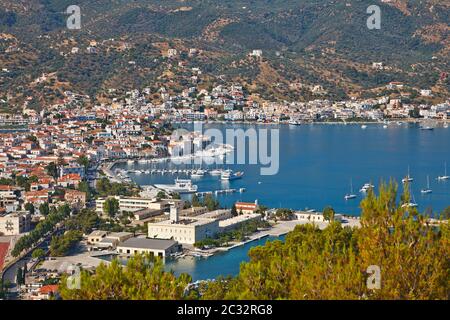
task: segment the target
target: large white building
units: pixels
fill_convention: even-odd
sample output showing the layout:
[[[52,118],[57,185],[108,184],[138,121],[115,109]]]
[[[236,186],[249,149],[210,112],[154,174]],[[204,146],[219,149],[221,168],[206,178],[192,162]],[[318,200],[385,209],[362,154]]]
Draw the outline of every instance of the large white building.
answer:
[[[4,215],[0,215],[0,232],[4,235],[18,235],[28,231],[30,227],[31,218],[30,214],[26,211],[16,212]]]
[[[171,207],[170,219],[159,222],[148,224],[148,237],[159,239],[172,239],[183,244],[194,244],[207,238],[213,238],[223,232],[227,232],[246,222],[261,219],[261,215],[257,214],[246,214],[233,217],[230,210],[218,210],[194,216],[184,216],[180,217],[178,209]]]
[[[119,202],[119,209],[122,213],[123,211],[130,212],[134,212],[147,209],[154,210],[161,210],[161,212],[167,209],[172,205],[175,205],[181,209],[184,205],[184,201],[180,200],[158,200],[154,198],[125,197],[120,196],[108,197],[111,198],[116,198]],[[100,198],[96,200],[96,209],[97,213],[103,213],[103,205],[108,198]]]
[[[213,237],[219,233],[219,221],[215,219],[192,217],[182,217],[180,220],[178,209],[172,206],[171,210],[170,219],[160,222],[148,224],[148,238],[167,239],[172,239],[181,243],[188,244],[193,244],[207,238]]]
[[[149,254],[153,256],[158,257],[164,258],[176,252],[180,251],[180,245],[176,241],[170,240],[153,239],[141,238],[131,238],[117,245],[117,252],[121,255],[131,256],[135,254]]]

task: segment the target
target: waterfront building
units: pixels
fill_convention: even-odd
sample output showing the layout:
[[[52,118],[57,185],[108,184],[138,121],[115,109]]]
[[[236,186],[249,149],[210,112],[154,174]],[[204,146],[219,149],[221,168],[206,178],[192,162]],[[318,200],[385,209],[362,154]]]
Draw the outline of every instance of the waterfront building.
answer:
[[[167,239],[172,239],[185,244],[193,244],[207,238],[213,237],[219,233],[219,221],[215,219],[211,219],[194,217],[179,217],[179,212],[177,208],[173,207],[171,209],[170,219],[164,221],[148,224],[148,238]]]
[[[117,245],[117,252],[122,255],[130,256],[136,254],[148,254],[159,257],[164,258],[180,251],[181,247],[176,241],[170,240],[153,239],[141,238],[131,238]]]
[[[223,220],[219,221],[219,226],[220,232],[228,232],[237,228],[243,224],[252,221],[260,221],[261,219],[261,215],[259,214],[244,214],[233,217]]]
[[[249,214],[255,213],[258,209],[259,207],[257,201],[254,202],[256,203],[237,202],[235,205],[236,209],[238,213]]]
[[[306,220],[312,222],[324,222],[326,221],[322,213],[318,212],[296,212],[295,214],[297,218],[297,220]],[[335,214],[334,219],[336,221],[342,221],[343,216],[339,214]]]

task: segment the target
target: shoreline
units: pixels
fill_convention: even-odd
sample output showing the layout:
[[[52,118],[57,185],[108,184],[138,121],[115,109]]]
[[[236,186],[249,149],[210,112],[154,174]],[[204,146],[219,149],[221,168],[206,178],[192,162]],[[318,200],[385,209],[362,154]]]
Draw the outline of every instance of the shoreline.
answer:
[[[291,125],[295,126],[312,125],[340,125],[359,124],[363,125],[378,124],[382,125],[387,124],[396,124],[397,122],[408,123],[419,123],[427,121],[433,121],[439,124],[450,123],[450,119],[427,119],[405,118],[392,118],[394,119],[372,120],[365,120],[357,121],[353,120],[349,121],[301,121],[297,124],[290,124],[288,120],[277,122],[269,121],[265,122],[253,121],[244,121],[246,120],[234,121],[209,120],[201,121],[176,121],[171,123],[175,124],[179,124],[183,125],[188,124],[226,124],[231,125],[235,124],[256,125]]]

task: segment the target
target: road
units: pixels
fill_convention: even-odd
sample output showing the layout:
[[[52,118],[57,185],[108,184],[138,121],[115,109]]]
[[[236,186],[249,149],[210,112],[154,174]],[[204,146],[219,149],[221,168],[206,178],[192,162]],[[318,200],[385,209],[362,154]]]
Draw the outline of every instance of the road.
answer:
[[[26,264],[30,262],[32,258],[31,255],[34,250],[38,248],[45,250],[43,251],[48,251],[51,238],[56,234],[61,234],[64,230],[62,229],[57,229],[47,236],[36,248],[32,250],[26,255],[15,263],[6,269],[3,274],[3,280],[4,285],[9,284],[8,295],[8,299],[18,299],[18,287],[16,281],[17,271],[19,268],[23,268]]]

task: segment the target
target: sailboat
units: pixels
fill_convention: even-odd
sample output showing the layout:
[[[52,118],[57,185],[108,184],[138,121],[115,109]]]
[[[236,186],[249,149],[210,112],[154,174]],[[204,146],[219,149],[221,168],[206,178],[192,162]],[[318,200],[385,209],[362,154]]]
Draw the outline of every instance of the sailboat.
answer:
[[[353,192],[353,188],[352,179],[350,182],[350,194],[345,195],[345,200],[349,200],[357,198],[357,197]]]
[[[443,176],[439,176],[437,179],[440,181],[442,181],[449,180],[450,178],[450,176],[447,175],[447,163],[445,163],[445,172]]]
[[[415,181],[414,180],[410,175],[410,168],[408,165],[408,172],[407,176],[403,179],[402,180],[403,184],[404,183]]]
[[[415,200],[414,195],[411,190],[410,188],[410,193],[412,198],[408,203],[404,203],[402,206],[402,208],[414,208],[418,207],[418,205]]]
[[[430,188],[430,183],[429,176],[427,176],[427,187],[426,189],[422,189],[421,192],[423,194],[428,194],[432,193],[432,190]]]
[[[424,121],[422,125],[420,127],[421,130],[426,130],[431,131],[429,130],[434,130],[435,126],[435,125],[431,120],[428,120]]]

